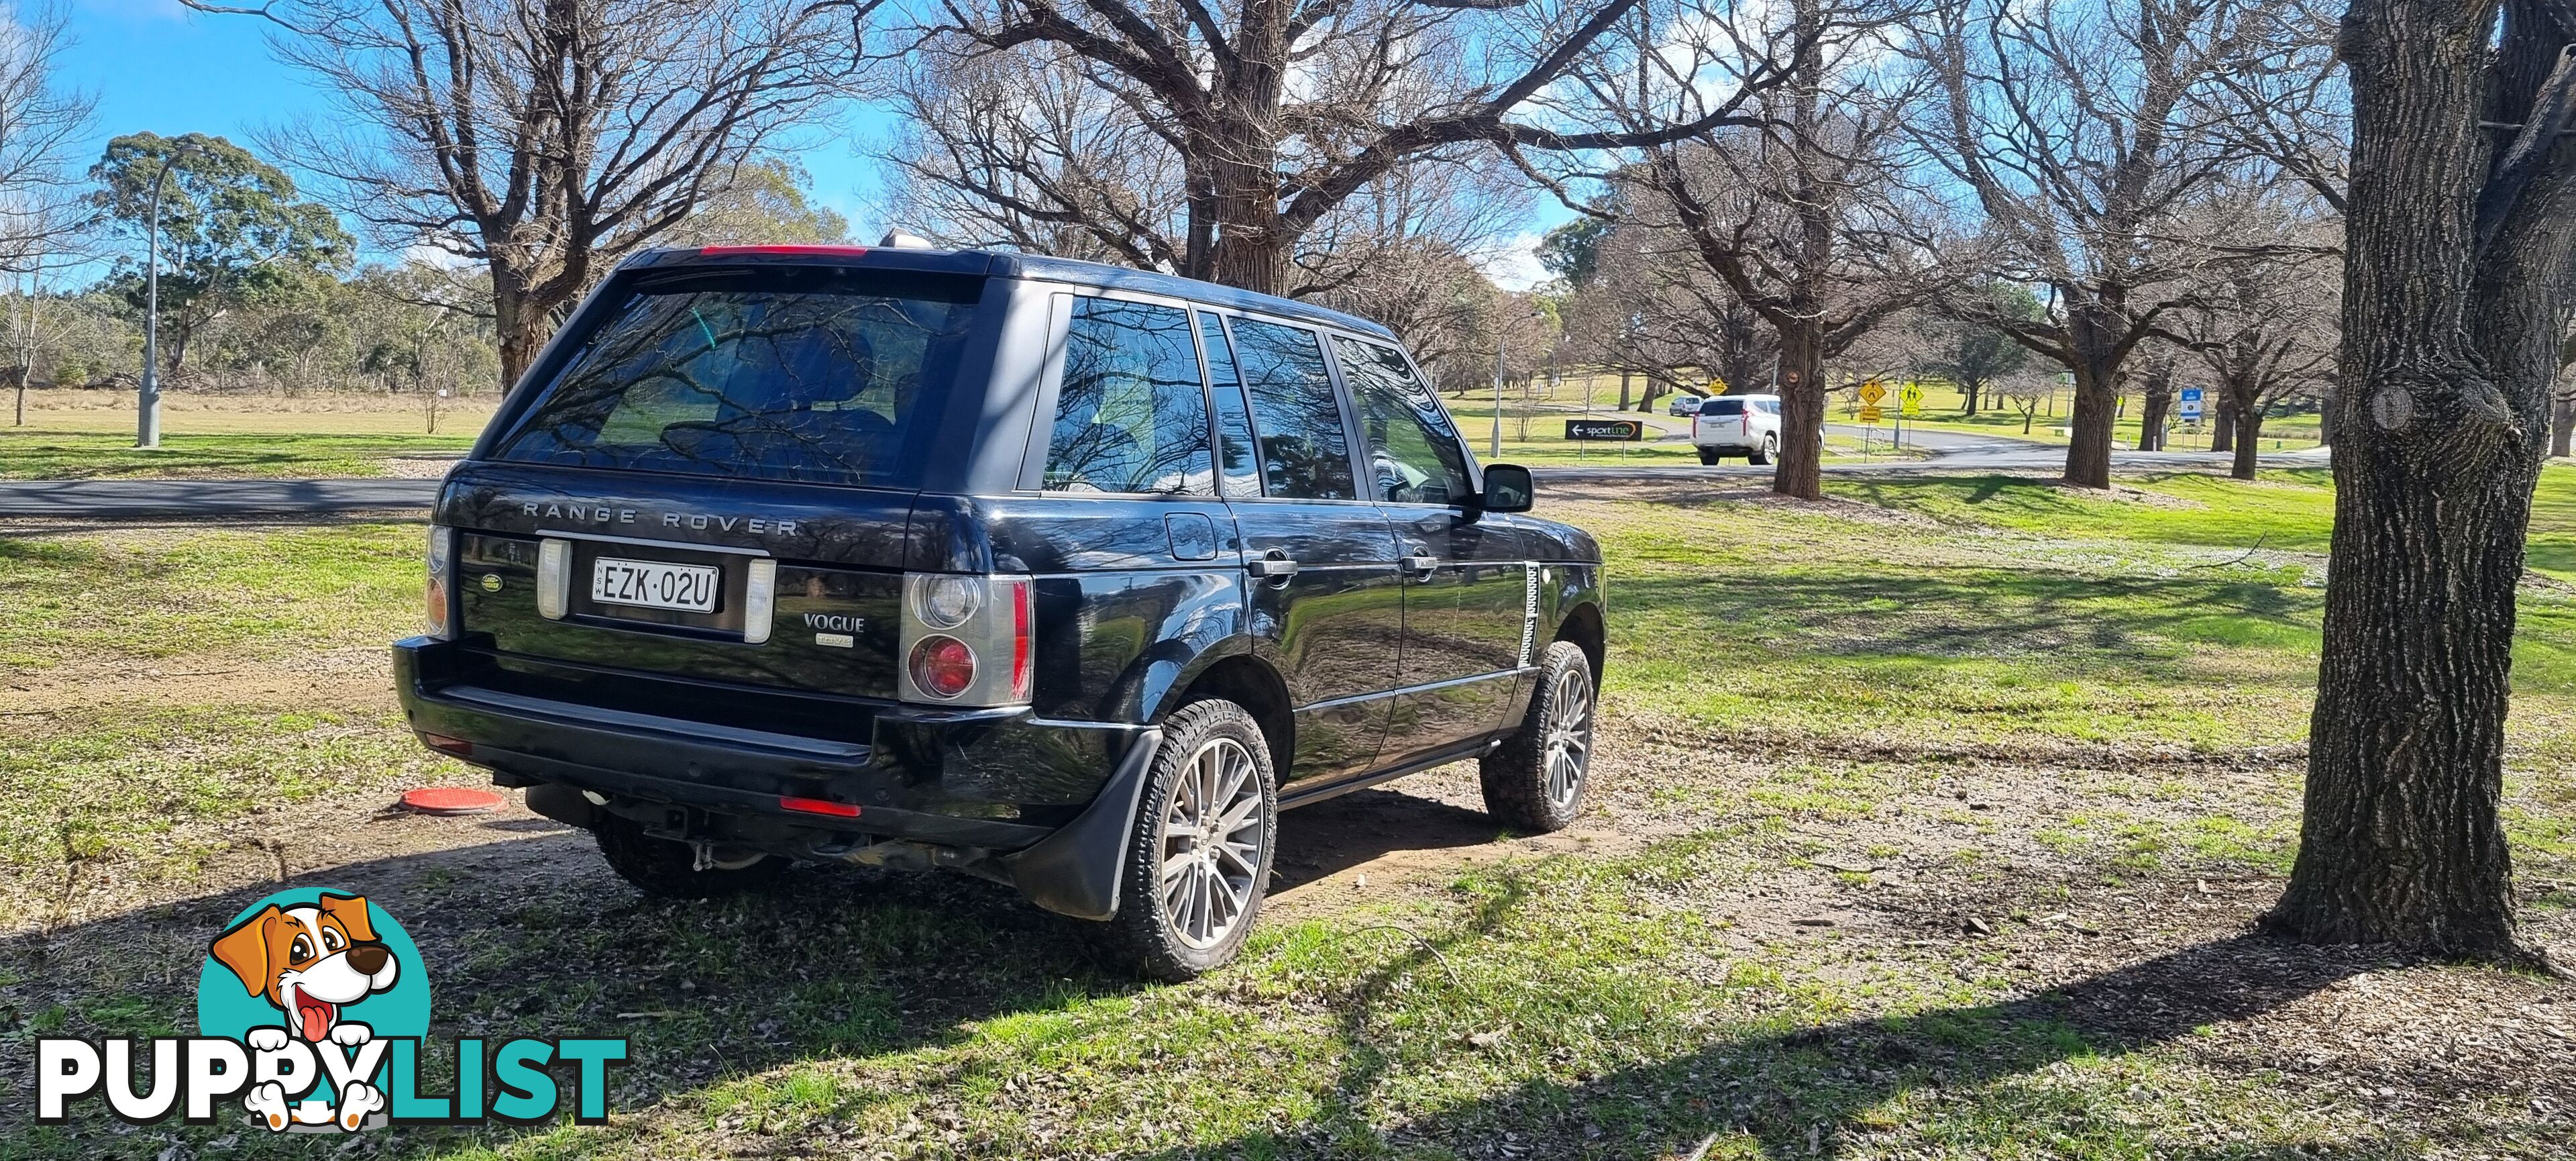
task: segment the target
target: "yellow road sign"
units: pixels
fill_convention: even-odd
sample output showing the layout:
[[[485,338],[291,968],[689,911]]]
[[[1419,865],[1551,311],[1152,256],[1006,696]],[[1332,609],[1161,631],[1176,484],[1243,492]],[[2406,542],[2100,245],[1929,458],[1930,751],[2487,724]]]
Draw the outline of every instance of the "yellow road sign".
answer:
[[[1908,382],[1900,387],[1899,394],[1903,414],[1911,416],[1920,414],[1924,392],[1918,383]]]
[[[1881,422],[1883,418],[1883,409],[1875,405],[1865,405],[1859,408],[1858,417],[1861,423],[1868,425],[1875,425]]]
[[[1858,389],[1858,397],[1863,404],[1873,406],[1880,403],[1885,399],[1887,392],[1879,382],[1872,380],[1863,383]]]

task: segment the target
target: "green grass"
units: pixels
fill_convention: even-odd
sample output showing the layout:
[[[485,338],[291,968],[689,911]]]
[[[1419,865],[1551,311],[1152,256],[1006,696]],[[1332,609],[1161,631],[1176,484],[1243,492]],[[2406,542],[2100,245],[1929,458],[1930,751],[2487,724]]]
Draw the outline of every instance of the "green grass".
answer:
[[[366,524],[173,534],[144,531],[107,535],[0,535],[0,632],[0,672],[44,670],[72,660],[151,659],[196,653],[237,652],[263,658],[324,647],[385,643],[407,634],[419,615],[423,525]]]
[[[132,435],[37,428],[0,429],[0,479],[67,479],[137,477],[272,477],[313,478],[378,476],[386,458],[459,453],[471,447],[475,432],[469,429],[437,435],[264,432],[165,434],[160,449],[134,448]]]
[[[0,784],[10,789],[0,816],[0,865],[21,887],[56,878],[68,862],[113,861],[154,876],[174,873],[220,844],[205,837],[206,827],[314,799],[424,778],[434,771],[456,778],[465,771],[421,748],[397,715],[294,709],[125,706],[105,711],[66,710],[33,725],[27,718],[6,719],[17,736],[0,753]],[[0,929],[16,927],[29,916],[8,914],[14,901],[0,895]]]
[[[2331,497],[2321,475],[2294,472],[2251,484],[2183,475],[2130,481],[2144,496],[2093,498],[2029,480],[1934,479],[1836,484],[1846,504],[1807,508],[1733,499],[1541,507],[1602,537],[1613,591],[1608,696],[1635,786],[1667,838],[1624,853],[1505,859],[1398,893],[1310,894],[1265,921],[1242,964],[1186,987],[1140,987],[1070,923],[1032,912],[1008,889],[962,877],[795,871],[775,894],[694,905],[651,901],[604,881],[578,835],[477,833],[463,852],[344,850],[435,955],[438,1036],[629,1036],[608,1126],[397,1128],[362,1147],[392,1157],[549,1159],[759,1155],[1180,1158],[1873,1157],[2078,1159],[2558,1155],[2561,1129],[2508,1080],[2450,1096],[2439,1112],[2391,1111],[2378,1064],[2276,1072],[2276,1037],[2306,1046],[2347,1001],[2299,1002],[2375,960],[2320,958],[2315,976],[2249,974],[2225,922],[2172,945],[2136,946],[2212,896],[2193,882],[2277,878],[2295,851],[2296,765],[2231,752],[2301,738],[2313,679]],[[284,706],[53,712],[0,748],[0,851],[27,923],[65,864],[150,870],[143,902],[58,939],[81,973],[37,970],[25,944],[0,943],[0,1060],[25,1058],[31,1036],[187,1029],[203,927],[265,886],[191,900],[187,868],[226,841],[293,828],[294,807],[467,774],[422,753],[385,709]],[[271,660],[407,632],[417,594],[416,526],[0,540],[0,635],[24,668],[153,655],[162,640]],[[2576,600],[2535,584],[2523,604],[2505,813],[2521,874],[2563,884],[2576,851]],[[309,1157],[316,1143],[221,1126],[124,1131],[99,1116],[46,1128],[0,1112],[0,1154],[33,1158]],[[2533,545],[2576,545],[2576,472],[2546,476]],[[1762,908],[1831,909],[1861,921],[1798,927]],[[2479,974],[2432,989],[2501,995],[2528,982]],[[2081,961],[2061,976],[2022,963],[2032,949]],[[1960,937],[1957,915],[1993,916],[1993,940]],[[2532,906],[2540,917],[2575,908],[2562,884]]]
[[[1836,481],[1829,492],[1922,519],[1913,526],[1727,505],[1628,507],[1598,525],[1612,569],[1613,647],[1609,684],[1634,699],[1727,730],[1858,743],[2173,746],[2210,751],[2302,741],[2315,668],[2332,498],[2323,473],[2292,472],[2249,483],[2196,474],[2136,480],[2141,496],[2119,499],[2085,495],[2044,482],[2004,477]],[[2576,709],[2576,601],[2534,590],[2524,600],[2516,673],[2518,744],[2553,752],[2560,715]],[[2553,467],[2543,488],[2553,513],[2536,525],[2535,538],[2565,537],[2576,471]]]

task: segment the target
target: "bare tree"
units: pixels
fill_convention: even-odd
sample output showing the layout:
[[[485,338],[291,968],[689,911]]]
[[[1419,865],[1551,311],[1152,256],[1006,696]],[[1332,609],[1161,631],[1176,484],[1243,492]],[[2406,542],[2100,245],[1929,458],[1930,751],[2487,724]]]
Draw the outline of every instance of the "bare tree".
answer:
[[[1071,8],[1045,0],[945,0],[927,16],[873,42],[880,55],[916,57],[962,75],[992,54],[1030,52],[1051,68],[1069,57],[1073,76],[1134,113],[1140,126],[1167,144],[1181,168],[1179,206],[1183,219],[1167,262],[1174,271],[1268,293],[1287,289],[1300,241],[1345,202],[1396,172],[1427,159],[1458,158],[1461,146],[1499,147],[1509,153],[1614,149],[1672,141],[1721,125],[1749,123],[1740,109],[1745,99],[1779,81],[1779,70],[1757,61],[1714,90],[1685,63],[1657,60],[1668,87],[1693,89],[1698,99],[1674,123],[1618,131],[1585,128],[1599,94],[1571,75],[1575,64],[1638,55],[1605,34],[1644,9],[1646,0],[1533,0],[1519,4],[1393,0],[1182,0],[1174,5],[1095,0]],[[1050,90],[1046,101],[1060,105],[1072,96]],[[969,155],[969,171],[996,159]]]
[[[38,317],[44,275],[80,261],[85,256],[71,253],[93,220],[76,180],[75,155],[93,121],[94,102],[88,95],[56,85],[54,71],[61,53],[71,44],[64,13],[47,7],[33,12],[9,9],[0,16],[0,134],[0,270],[13,284],[24,278],[27,291],[10,299],[10,342],[14,350],[15,425],[24,426],[27,389],[40,333]]]
[[[2532,496],[2547,446],[2550,398],[2576,294],[2576,42],[2576,12],[2537,0],[2351,0],[2337,49],[2350,74],[2354,126],[2335,429],[2336,513],[2301,839],[2290,885],[2264,921],[2272,931],[2311,941],[2386,943],[2423,952],[2531,963],[2540,958],[2518,946],[2510,854],[2499,813],[2512,655]]]
[[[1897,150],[1914,77],[1884,67],[1892,54],[1886,31],[1901,12],[1872,0],[1790,0],[1786,7],[1746,12],[1716,7],[1691,28],[1712,45],[1704,55],[1774,61],[1787,80],[1745,102],[1762,127],[1715,129],[1651,150],[1619,176],[1641,184],[1646,224],[1676,232],[1675,247],[1704,267],[1777,337],[1783,422],[1774,491],[1803,499],[1820,499],[1826,363],[1930,290],[1918,235],[1928,207],[1909,203]],[[1623,112],[1631,124],[1649,124],[1679,119],[1653,106]],[[1607,92],[1615,80],[1604,75],[1597,83]]]
[[[2266,183],[2229,191],[2212,227],[2226,230],[2232,244],[2264,257],[2218,267],[2216,280],[2200,289],[2195,305],[2170,316],[2167,336],[2196,354],[2219,388],[2221,416],[2232,422],[2233,477],[2255,479],[2262,425],[2275,405],[2294,395],[2312,391],[2335,361],[2340,337],[2333,317],[2339,304],[2334,278],[2339,240],[2324,208],[2294,183]]]
[[[1980,254],[1986,277],[2044,287],[2049,307],[2040,320],[2006,318],[1977,296],[1944,302],[1949,312],[1994,326],[2073,373],[2075,385],[2065,479],[2082,487],[2107,487],[2121,367],[2167,312],[2186,304],[2199,277],[2239,255],[2175,226],[2201,189],[2236,172],[2254,154],[2232,123],[2247,116],[2236,79],[2267,60],[2293,27],[2289,0],[1949,0],[1926,25],[1914,48],[1940,79],[1940,99],[1927,104],[1925,145],[1971,195],[1984,218]]]
[[[336,123],[307,125],[283,135],[274,148],[333,187],[342,208],[371,226],[389,248],[431,247],[488,267],[505,387],[526,370],[568,306],[615,261],[687,219],[710,194],[732,185],[740,168],[821,111],[849,73],[848,28],[866,6],[832,0],[749,0],[721,5],[689,0],[281,0],[253,9],[182,0],[200,11],[257,14],[277,24],[274,52],[312,75],[338,108]]]

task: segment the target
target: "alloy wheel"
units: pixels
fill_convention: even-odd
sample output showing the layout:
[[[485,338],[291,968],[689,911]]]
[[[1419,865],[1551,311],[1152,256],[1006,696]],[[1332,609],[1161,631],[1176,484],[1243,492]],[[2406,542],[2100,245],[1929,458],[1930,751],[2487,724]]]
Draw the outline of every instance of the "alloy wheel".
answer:
[[[1184,766],[1166,802],[1160,827],[1162,860],[1159,880],[1167,926],[1181,943],[1201,951],[1222,942],[1245,917],[1253,902],[1268,837],[1259,777],[1249,752],[1233,738],[1219,737],[1205,742]]]
[[[1580,792],[1587,765],[1592,737],[1591,707],[1592,689],[1585,673],[1576,667],[1561,673],[1550,693],[1549,727],[1545,740],[1546,791],[1552,804],[1561,807],[1571,803]]]

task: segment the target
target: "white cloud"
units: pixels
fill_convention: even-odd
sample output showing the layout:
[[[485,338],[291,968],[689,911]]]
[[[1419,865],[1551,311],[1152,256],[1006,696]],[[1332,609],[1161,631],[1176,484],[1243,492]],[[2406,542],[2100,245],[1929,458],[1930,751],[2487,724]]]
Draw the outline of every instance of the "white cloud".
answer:
[[[1549,280],[1551,276],[1539,262],[1536,253],[1543,236],[1535,232],[1523,232],[1493,246],[1475,257],[1476,264],[1486,276],[1507,291],[1524,293]]]

